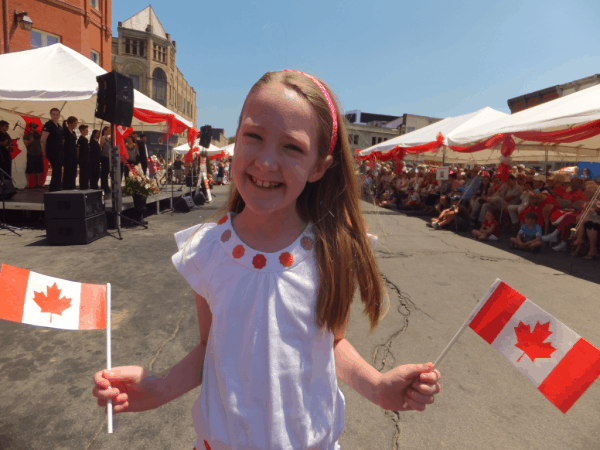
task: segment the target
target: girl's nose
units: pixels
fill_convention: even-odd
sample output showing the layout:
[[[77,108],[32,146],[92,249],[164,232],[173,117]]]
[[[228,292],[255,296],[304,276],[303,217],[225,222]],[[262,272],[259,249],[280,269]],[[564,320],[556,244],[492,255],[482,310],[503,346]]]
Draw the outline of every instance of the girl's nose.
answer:
[[[274,150],[270,150],[264,149],[255,160],[255,165],[261,169],[268,171],[272,171],[277,170],[279,166],[278,164],[277,157]]]

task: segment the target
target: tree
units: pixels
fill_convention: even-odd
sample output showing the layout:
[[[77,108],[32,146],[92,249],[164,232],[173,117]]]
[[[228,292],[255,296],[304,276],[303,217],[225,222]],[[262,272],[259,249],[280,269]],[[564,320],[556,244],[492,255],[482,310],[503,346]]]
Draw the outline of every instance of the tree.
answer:
[[[233,136],[228,138],[228,145],[231,144],[235,143],[235,135]]]

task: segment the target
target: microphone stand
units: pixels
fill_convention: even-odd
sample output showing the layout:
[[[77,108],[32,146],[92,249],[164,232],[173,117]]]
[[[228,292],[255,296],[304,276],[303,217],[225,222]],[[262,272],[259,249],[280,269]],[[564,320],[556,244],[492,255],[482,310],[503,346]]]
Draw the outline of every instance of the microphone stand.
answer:
[[[4,229],[10,231],[17,235],[22,236],[14,230],[21,230],[21,228],[13,227],[7,224],[6,221],[5,197],[2,193],[2,201],[3,219],[0,223],[0,229]],[[15,180],[6,172],[0,168],[0,193],[4,192],[5,177],[8,177],[14,184]]]

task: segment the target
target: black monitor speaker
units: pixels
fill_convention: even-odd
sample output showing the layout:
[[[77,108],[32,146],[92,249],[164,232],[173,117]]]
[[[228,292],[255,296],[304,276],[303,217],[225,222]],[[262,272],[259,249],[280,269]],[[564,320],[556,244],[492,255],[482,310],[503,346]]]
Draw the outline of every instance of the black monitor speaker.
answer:
[[[130,127],[132,121],[134,105],[134,91],[132,79],[123,74],[113,71],[97,77],[98,85],[97,104],[96,106],[95,117],[106,121],[116,125]]]
[[[212,126],[208,125],[206,125],[201,127],[200,132],[200,140],[199,142],[201,147],[208,148],[211,142],[212,132]]]

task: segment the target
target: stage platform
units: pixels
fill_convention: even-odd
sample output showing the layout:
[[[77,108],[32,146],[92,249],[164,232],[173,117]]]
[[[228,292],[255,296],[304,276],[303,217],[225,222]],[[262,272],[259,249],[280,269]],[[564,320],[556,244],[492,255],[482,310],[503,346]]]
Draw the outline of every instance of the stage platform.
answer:
[[[12,199],[5,201],[5,211],[1,211],[2,203],[0,200],[0,221],[3,221],[4,215],[6,223],[13,225],[33,226],[37,228],[44,228],[44,194],[49,190],[33,189],[19,190]],[[143,217],[155,214],[159,214],[163,211],[172,209],[171,196],[174,204],[182,195],[188,195],[190,192],[195,193],[195,188],[191,188],[184,185],[173,185],[173,191],[171,194],[171,186],[162,186],[160,194],[147,196],[146,210]],[[105,198],[105,207],[109,228],[115,228],[114,217],[112,213],[112,202],[109,194]],[[122,212],[125,217],[133,214],[133,198],[129,196],[122,197]]]

